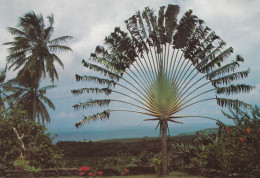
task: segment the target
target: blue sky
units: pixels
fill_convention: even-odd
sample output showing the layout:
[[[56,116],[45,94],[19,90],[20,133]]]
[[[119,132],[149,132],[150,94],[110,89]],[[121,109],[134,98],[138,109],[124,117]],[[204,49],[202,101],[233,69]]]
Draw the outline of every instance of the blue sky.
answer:
[[[81,120],[83,115],[89,115],[94,114],[96,110],[92,109],[80,111],[74,111],[71,105],[89,98],[92,96],[83,95],[79,97],[75,97],[71,95],[70,91],[88,85],[85,83],[77,83],[74,78],[75,74],[91,74],[91,71],[81,66],[81,59],[87,59],[96,46],[103,43],[104,37],[113,31],[114,27],[119,26],[124,28],[124,21],[136,12],[136,10],[141,10],[147,6],[157,9],[161,6],[169,4],[176,4],[180,5],[181,14],[189,9],[193,10],[194,14],[205,21],[207,26],[214,30],[227,44],[227,46],[232,46],[235,50],[234,54],[241,54],[246,60],[241,69],[250,68],[251,72],[248,78],[244,82],[256,86],[255,90],[249,94],[237,95],[234,98],[239,98],[251,104],[259,104],[260,100],[260,79],[259,75],[260,65],[259,53],[260,49],[260,35],[259,31],[260,27],[260,1],[256,0],[221,0],[217,1],[205,0],[185,0],[181,1],[167,0],[73,0],[37,0],[39,1],[25,0],[21,1],[17,0],[0,0],[0,43],[12,41],[12,36],[8,33],[7,28],[16,26],[19,18],[29,11],[33,11],[37,14],[41,13],[45,17],[53,13],[55,22],[54,26],[55,30],[53,37],[68,35],[75,37],[66,44],[73,49],[73,52],[67,53],[57,53],[64,63],[65,69],[63,70],[57,65],[60,80],[56,83],[58,87],[48,92],[48,96],[54,103],[56,107],[56,111],[50,111],[51,117],[51,122],[48,127],[52,133],[63,131],[76,130],[74,125],[77,121]],[[144,117],[137,114],[127,113],[113,113],[108,121],[100,121],[83,126],[79,130],[89,129],[91,130],[114,129],[122,127],[133,127],[138,126],[155,127],[156,123],[143,121]],[[221,109],[214,101],[197,106],[187,111],[190,114],[198,114],[222,119],[221,118]],[[193,119],[184,119],[186,125],[196,125],[214,126],[214,122],[203,119]],[[0,45],[0,68],[4,68],[8,54],[7,47]],[[15,72],[9,70],[8,79],[15,77]],[[49,79],[43,80],[43,85],[51,84]],[[178,125],[171,125],[171,127],[178,127]],[[121,105],[113,105],[117,108]]]

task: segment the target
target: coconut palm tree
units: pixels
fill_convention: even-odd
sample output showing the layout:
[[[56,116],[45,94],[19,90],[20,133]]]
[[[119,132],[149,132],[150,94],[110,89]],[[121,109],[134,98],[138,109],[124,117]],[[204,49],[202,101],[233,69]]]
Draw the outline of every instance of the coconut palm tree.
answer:
[[[54,26],[53,28],[54,20],[53,15],[47,17],[48,19],[48,24],[45,23],[43,18],[41,14],[37,15],[33,12],[29,12],[20,18],[17,28],[9,27],[8,29],[11,34],[14,35],[14,41],[10,42],[4,43],[4,45],[10,45],[9,51],[10,55],[6,57],[9,65],[10,63],[9,69],[13,68],[13,70],[21,69],[18,73],[17,78],[23,77],[26,71],[30,71],[31,76],[33,76],[39,80],[46,77],[46,72],[50,77],[52,84],[56,78],[58,80],[58,74],[54,65],[54,62],[56,62],[63,68],[64,68],[63,64],[61,60],[55,53],[58,51],[71,51],[71,48],[60,44],[73,38],[70,36],[62,36],[51,40],[54,30]]]
[[[4,70],[0,70],[0,106],[1,106],[3,105],[4,107],[4,97],[5,99],[7,95],[6,92],[7,88],[8,90],[8,86],[6,82],[5,83],[6,77],[6,67]]]
[[[43,125],[50,122],[50,117],[47,109],[45,105],[46,103],[50,109],[55,110],[55,106],[52,102],[46,95],[47,89],[51,89],[56,87],[56,85],[51,85],[39,88],[39,83],[37,84],[35,80],[37,80],[35,78],[30,76],[29,71],[27,71],[24,78],[18,79],[14,79],[7,82],[11,85],[12,85],[12,94],[9,95],[9,98],[13,100],[15,105],[20,105],[22,109],[27,111],[29,121],[30,120],[36,122],[42,122]]]
[[[82,75],[76,75],[76,81],[89,81],[105,87],[84,88],[72,90],[73,94],[77,95],[85,93],[90,93],[103,94],[104,99],[92,99],[73,105],[75,109],[95,107],[108,107],[110,103],[116,102],[128,105],[130,109],[107,109],[102,112],[89,116],[85,116],[82,121],[76,123],[76,127],[92,121],[109,119],[110,112],[132,112],[150,116],[146,121],[157,121],[161,137],[162,168],[163,176],[167,176],[167,144],[168,122],[181,123],[178,119],[190,117],[193,118],[198,117],[217,120],[206,116],[192,115],[177,115],[179,113],[189,109],[200,103],[212,100],[216,100],[218,105],[232,107],[234,106],[247,107],[247,104],[236,99],[231,99],[221,95],[224,94],[230,95],[236,93],[250,92],[254,87],[243,84],[232,84],[237,80],[248,76],[249,70],[236,72],[236,70],[244,59],[238,54],[235,60],[228,61],[228,57],[233,53],[233,47],[225,48],[226,43],[218,36],[209,27],[205,26],[203,21],[193,14],[191,10],[187,11],[178,22],[176,17],[179,13],[179,6],[175,5],[168,5],[167,10],[165,6],[161,7],[158,13],[158,18],[154,14],[154,10],[147,7],[143,12],[138,11],[131,17],[125,21],[128,33],[124,32],[118,27],[108,36],[104,39],[104,46],[97,46],[95,52],[91,54],[89,61],[83,60],[82,65],[89,69],[98,72],[105,77]],[[210,94],[214,95],[211,97],[206,97]]]

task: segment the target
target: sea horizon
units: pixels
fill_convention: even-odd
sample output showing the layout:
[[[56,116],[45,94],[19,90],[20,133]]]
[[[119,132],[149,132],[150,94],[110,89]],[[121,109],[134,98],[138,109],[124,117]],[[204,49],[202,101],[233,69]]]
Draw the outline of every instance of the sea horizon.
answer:
[[[159,137],[159,127],[156,131],[154,127],[146,126],[148,127],[140,126],[134,126],[136,127],[131,126],[129,127],[117,128],[95,129],[74,130],[62,131],[50,131],[52,136],[56,135],[56,136],[53,140],[54,144],[60,141],[94,141],[103,140],[114,139],[133,138],[154,137]],[[190,125],[178,127],[170,127],[169,129],[171,137],[172,136],[176,136],[182,134],[190,134],[200,130],[211,128],[217,128],[216,124],[215,126],[211,124],[203,125],[199,125],[195,124],[197,125]]]

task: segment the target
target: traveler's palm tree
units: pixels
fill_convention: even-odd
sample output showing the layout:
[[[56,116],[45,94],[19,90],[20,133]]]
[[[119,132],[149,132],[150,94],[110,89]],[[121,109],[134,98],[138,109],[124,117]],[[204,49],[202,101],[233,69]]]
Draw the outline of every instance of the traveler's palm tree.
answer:
[[[48,16],[48,24],[44,23],[44,20],[41,14],[37,16],[34,12],[30,12],[21,17],[17,28],[9,27],[8,29],[11,34],[14,35],[14,41],[10,42],[4,43],[4,45],[10,45],[9,51],[10,55],[6,58],[9,65],[10,63],[9,69],[12,68],[15,70],[20,69],[18,73],[17,78],[23,77],[26,71],[30,71],[31,76],[33,76],[39,80],[46,77],[47,73],[53,83],[55,79],[58,79],[58,74],[54,65],[54,62],[56,62],[62,67],[64,67],[62,62],[59,57],[55,53],[58,51],[71,51],[71,48],[68,47],[61,44],[72,38],[71,36],[64,36],[53,39],[51,37],[54,31],[54,20],[53,16]]]
[[[45,105],[49,105],[48,106],[50,109],[55,110],[55,106],[52,102],[46,95],[47,89],[51,89],[56,87],[56,85],[51,85],[39,88],[39,84],[36,84],[35,80],[37,80],[32,77],[31,79],[29,72],[26,72],[25,76],[23,81],[15,79],[9,81],[9,82],[12,86],[12,91],[13,93],[9,95],[9,98],[13,99],[14,103],[21,106],[23,110],[26,110],[28,115],[28,119],[35,122],[42,122],[42,124],[49,123],[50,121],[50,117],[47,109]]]
[[[179,12],[179,7],[175,5],[168,5],[167,9],[161,7],[158,13],[158,18],[154,14],[154,10],[147,8],[142,12],[138,11],[132,17],[125,21],[129,33],[124,32],[118,27],[108,36],[104,39],[104,46],[97,46],[95,52],[91,54],[90,61],[97,63],[95,64],[83,60],[82,63],[85,67],[91,70],[96,71],[106,77],[76,75],[76,81],[90,81],[105,87],[84,88],[72,90],[73,94],[78,95],[84,93],[92,93],[109,95],[106,98],[86,101],[72,106],[76,109],[94,107],[106,107],[112,102],[116,102],[123,103],[136,108],[132,110],[128,109],[107,109],[102,112],[89,116],[84,117],[82,121],[76,123],[77,128],[84,123],[99,120],[104,120],[109,118],[111,112],[119,111],[140,113],[152,117],[144,120],[158,121],[157,127],[160,128],[162,140],[162,168],[164,177],[167,173],[167,134],[168,122],[181,123],[178,119],[188,117],[202,117],[215,120],[207,116],[189,115],[178,115],[179,111],[184,111],[200,103],[212,100],[216,100],[218,105],[225,107],[242,106],[247,107],[247,104],[241,101],[218,96],[224,94],[230,95],[235,93],[248,92],[254,87],[243,84],[233,84],[234,81],[248,76],[249,70],[237,72],[235,71],[243,60],[241,56],[237,55],[235,60],[228,62],[227,59],[233,51],[233,47],[225,48],[226,43],[209,28],[189,10],[185,13],[181,19],[177,23],[177,16]],[[210,91],[213,96],[209,98],[205,98]]]

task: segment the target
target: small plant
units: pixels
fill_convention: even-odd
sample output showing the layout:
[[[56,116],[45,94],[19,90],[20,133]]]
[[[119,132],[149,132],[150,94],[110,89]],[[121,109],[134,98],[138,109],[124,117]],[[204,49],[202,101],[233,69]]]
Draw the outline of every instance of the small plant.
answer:
[[[161,174],[161,160],[155,157],[154,159],[153,157],[153,163],[155,170],[156,173],[159,177]]]
[[[79,170],[78,170],[80,175],[87,178],[90,177],[95,177],[99,175],[101,175],[104,173],[100,171],[95,171],[90,169],[90,168],[86,166],[81,166],[83,167],[79,168]]]
[[[120,173],[122,176],[128,174],[129,172],[130,171],[126,168],[124,168],[124,169],[120,171]]]
[[[30,165],[30,161],[26,160],[22,158],[18,158],[18,159],[14,161],[13,165],[17,168],[20,168],[27,171],[32,172],[38,172],[42,169],[38,168],[34,168],[36,167]]]

